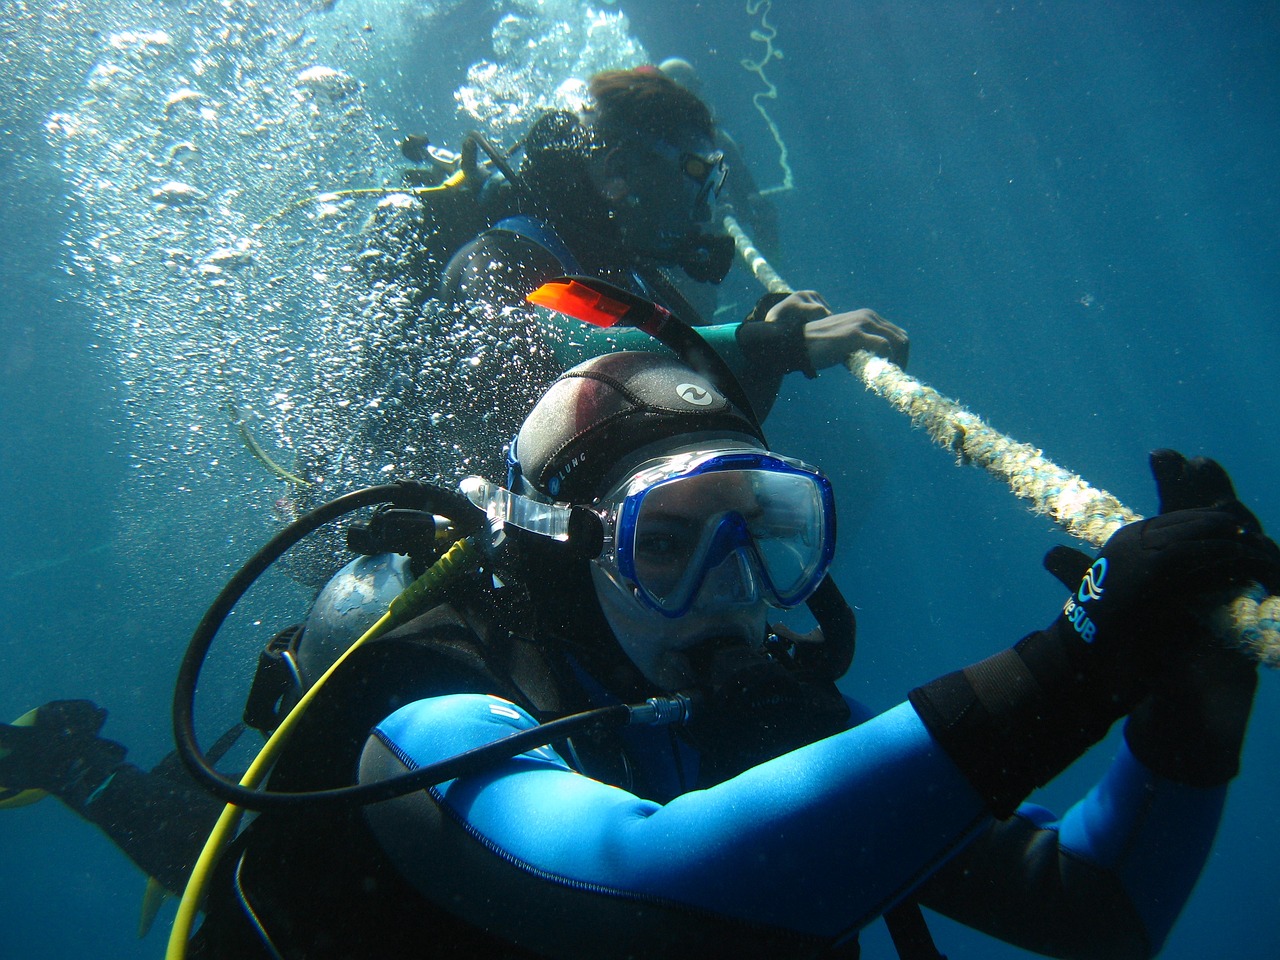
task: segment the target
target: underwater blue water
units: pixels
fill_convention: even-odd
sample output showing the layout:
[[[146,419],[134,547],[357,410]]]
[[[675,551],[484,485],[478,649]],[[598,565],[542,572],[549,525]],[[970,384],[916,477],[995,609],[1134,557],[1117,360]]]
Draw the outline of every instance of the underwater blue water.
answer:
[[[768,13],[782,56],[764,67],[779,95],[765,102],[787,147],[795,189],[775,195],[785,240],[777,266],[793,285],[819,289],[835,307],[870,306],[911,331],[912,372],[1144,513],[1155,507],[1144,455],[1160,445],[1220,458],[1261,520],[1280,530],[1275,372],[1279,351],[1280,14],[1273,3],[1145,3],[779,2]],[[0,622],[0,715],[16,715],[53,697],[90,696],[112,710],[106,733],[130,745],[134,762],[151,765],[169,750],[169,696],[178,659],[196,621],[222,582],[271,529],[240,468],[210,466],[167,486],[138,477],[165,425],[143,432],[98,317],[94,275],[68,274],[65,242],[81,212],[42,127],[50,113],[83,94],[86,34],[69,29],[23,43],[21,5],[0,3],[0,51],[12,59],[66,44],[65,67],[0,92],[0,469],[0,528],[6,548],[0,583],[9,606]],[[790,384],[769,425],[775,446],[828,468],[843,499],[839,579],[860,612],[859,651],[847,689],[877,707],[899,702],[910,686],[993,652],[1053,618],[1062,593],[1038,565],[1044,549],[1065,539],[979,472],[959,467],[839,370]],[[159,958],[171,906],[147,940],[133,939],[144,879],[95,832],[50,801],[0,816],[0,957]],[[1262,679],[1244,759],[1211,861],[1163,957],[1280,957],[1280,675]],[[750,98],[764,86],[740,61],[761,56],[760,23],[737,2],[623,1],[634,33],[656,59],[678,54],[695,61],[720,119],[745,149],[760,184],[781,182],[777,148]],[[467,63],[487,53],[490,5],[472,2],[450,25],[458,58],[386,63],[379,104],[394,126],[452,128],[450,97]],[[951,960],[1028,956],[935,917],[934,934]],[[1106,743],[1047,789],[1040,801],[1060,811],[1086,789],[1106,762]],[[878,923],[863,938],[869,960],[893,955]],[[208,697],[235,702],[234,665]]]

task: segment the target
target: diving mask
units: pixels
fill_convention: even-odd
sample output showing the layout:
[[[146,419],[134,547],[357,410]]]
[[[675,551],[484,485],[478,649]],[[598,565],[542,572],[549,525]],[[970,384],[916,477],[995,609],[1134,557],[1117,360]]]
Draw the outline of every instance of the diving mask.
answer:
[[[816,589],[829,568],[835,546],[835,508],[830,482],[814,467],[752,447],[736,445],[678,451],[646,461],[589,507],[533,500],[471,476],[463,482],[462,492],[491,517],[557,540],[569,540],[570,519],[586,511],[598,518],[602,530],[601,547],[593,562],[628,588],[646,606],[669,618],[686,615],[708,583],[729,602],[752,602],[757,598],[782,609],[799,605]]]

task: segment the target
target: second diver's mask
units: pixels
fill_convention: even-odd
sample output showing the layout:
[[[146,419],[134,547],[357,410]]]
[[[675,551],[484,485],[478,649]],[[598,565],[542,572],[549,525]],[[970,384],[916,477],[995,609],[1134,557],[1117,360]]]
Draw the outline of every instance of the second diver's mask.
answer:
[[[691,150],[682,150],[663,139],[652,148],[655,153],[677,166],[691,195],[690,217],[694,222],[705,223],[711,218],[711,203],[719,197],[730,171],[722,151],[714,150],[704,153]]]
[[[589,556],[602,572],[628,589],[643,606],[669,618],[683,617],[693,609],[726,608],[763,602],[786,610],[809,598],[827,572],[835,547],[835,511],[831,482],[812,466],[743,444],[723,444],[713,447],[683,448],[643,462],[589,506],[534,500],[472,476],[463,481],[462,492],[491,518],[555,539],[568,540],[573,523],[595,516],[601,533]]]

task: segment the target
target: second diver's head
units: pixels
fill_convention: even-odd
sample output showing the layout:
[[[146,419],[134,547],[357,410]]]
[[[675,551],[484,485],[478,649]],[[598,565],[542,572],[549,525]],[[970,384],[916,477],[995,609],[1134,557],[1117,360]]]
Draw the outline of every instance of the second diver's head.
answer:
[[[596,145],[588,169],[593,187],[606,204],[625,244],[636,252],[669,262],[680,262],[702,238],[702,227],[711,220],[711,207],[720,192],[728,172],[722,153],[716,150],[712,117],[706,105],[695,95],[654,68],[599,73],[589,83],[591,102],[580,116]]]
[[[545,394],[522,425],[512,451],[513,491],[538,501],[585,506],[600,519],[604,541],[588,565],[595,598],[623,653],[649,683],[671,691],[696,681],[690,655],[712,643],[759,644],[764,640],[768,608],[789,608],[806,600],[824,576],[834,549],[834,506],[829,482],[815,469],[767,451],[759,431],[712,383],[671,357],[652,353],[624,352],[597,357],[566,372]]]
[[[704,230],[729,170],[715,145],[711,113],[700,99],[653,67],[599,73],[588,82],[589,95],[578,113],[551,111],[535,122],[524,139],[525,159],[519,172],[536,213],[564,227],[584,230],[625,258],[641,258],[681,267],[693,280],[720,283],[732,263],[733,243],[729,237]]]

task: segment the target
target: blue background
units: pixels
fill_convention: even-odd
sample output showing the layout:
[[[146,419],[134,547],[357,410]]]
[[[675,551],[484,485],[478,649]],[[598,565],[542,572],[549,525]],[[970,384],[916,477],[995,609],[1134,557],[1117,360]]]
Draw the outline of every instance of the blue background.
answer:
[[[774,4],[780,58],[765,67],[779,94],[768,106],[789,148],[796,189],[777,195],[786,249],[776,264],[793,285],[819,289],[835,307],[870,306],[912,332],[912,372],[1144,513],[1155,507],[1144,454],[1161,445],[1220,458],[1264,523],[1280,527],[1275,369],[1280,352],[1276,174],[1280,171],[1280,16],[1274,3],[828,2]],[[169,688],[186,638],[223,579],[262,541],[269,523],[244,507],[240,475],[207,471],[192,491],[138,490],[135,437],[109,344],[92,320],[92,278],[67,276],[64,240],[76,211],[39,128],[60,97],[74,96],[88,64],[68,53],[65,72],[39,91],[7,90],[0,168],[0,530],[8,547],[0,578],[7,609],[0,623],[0,715],[16,715],[53,697],[90,696],[112,709],[106,733],[130,745],[135,763],[154,764],[169,748]],[[1053,618],[1063,593],[1038,566],[1043,550],[1063,538],[979,472],[959,467],[839,370],[790,384],[769,425],[775,446],[827,467],[842,499],[840,581],[860,612],[860,646],[848,690],[878,707],[896,703],[910,686],[996,650]],[[141,943],[132,939],[144,880],[97,833],[51,802],[0,815],[0,957],[160,957],[164,923]],[[1280,676],[1264,675],[1244,759],[1212,860],[1163,956],[1280,957]],[[651,2],[622,4],[651,55],[693,59],[720,118],[746,150],[760,184],[780,181],[776,149],[749,98],[761,85],[739,63],[763,50],[748,34],[759,25],[738,3]],[[457,134],[448,96],[461,70],[438,62],[404,63],[379,89],[392,122]],[[1026,956],[937,918],[934,933],[952,960]],[[1107,759],[1104,744],[1039,798],[1059,810],[1085,790]],[[474,2],[475,37],[454,25],[481,56],[493,16]],[[119,523],[120,510],[150,511],[153,539]],[[868,959],[892,956],[879,924],[863,938]]]

